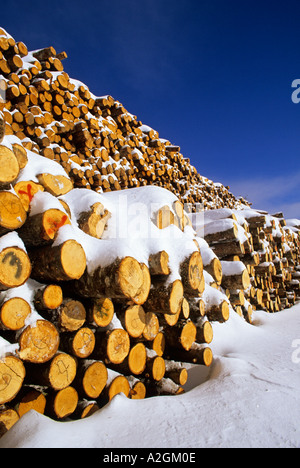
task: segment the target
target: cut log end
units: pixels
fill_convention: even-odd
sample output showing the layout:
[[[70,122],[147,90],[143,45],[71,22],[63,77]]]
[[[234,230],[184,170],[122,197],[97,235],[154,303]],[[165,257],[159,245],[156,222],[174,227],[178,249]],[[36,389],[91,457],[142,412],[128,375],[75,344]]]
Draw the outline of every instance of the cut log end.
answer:
[[[36,292],[35,297],[34,303],[37,310],[44,310],[48,309],[53,310],[57,309],[63,302],[63,293],[61,287],[57,285],[48,285],[41,289]]]
[[[22,285],[27,281],[30,276],[31,272],[31,264],[28,256],[26,252],[18,247],[9,247],[1,251],[0,256],[0,286],[2,290],[10,288],[18,287]]]
[[[20,169],[18,161],[13,151],[6,147],[7,146],[0,145],[0,165],[1,169],[0,174],[0,188],[5,189],[16,180],[19,174]]]
[[[46,398],[43,393],[35,389],[30,389],[29,386],[29,390],[25,392],[25,395],[21,399],[17,406],[17,410],[20,417],[24,416],[27,413],[32,410],[44,415],[46,404]]]
[[[128,359],[128,365],[130,370],[132,374],[137,375],[141,375],[144,371],[146,366],[147,354],[144,344],[140,343],[137,344],[137,345],[132,348],[129,354]]]
[[[0,410],[0,437],[1,437],[11,429],[16,423],[20,418],[19,414],[13,409],[7,409],[3,408],[5,409]],[[1,137],[0,140],[1,142]]]
[[[83,274],[85,270],[86,266],[86,256],[82,246],[75,241],[71,240],[65,242],[61,250],[61,262],[62,268],[65,273],[66,277],[70,279],[79,279]]]
[[[6,404],[15,398],[15,397],[19,392],[23,384],[25,377],[26,373],[24,365],[22,361],[18,357],[14,356],[6,356],[0,360],[0,405]]]
[[[143,274],[139,263],[133,257],[127,257],[122,259],[118,268],[117,273],[117,277],[119,286],[122,293],[126,298],[133,299],[137,296],[140,291],[142,287],[143,281]]]
[[[124,330],[120,329],[116,329],[111,332],[108,339],[107,346],[107,356],[110,361],[114,364],[121,364],[125,359],[128,355],[130,351],[130,341],[128,333]]]
[[[196,339],[197,330],[196,327],[192,321],[188,321],[184,326],[181,333],[180,337],[180,341],[181,345],[184,349],[188,351],[192,346]]]
[[[12,192],[2,191],[0,194],[0,233],[2,227],[2,231],[10,231],[18,229],[26,222],[27,214],[20,199],[14,194]]]
[[[71,385],[75,378],[77,370],[77,363],[74,357],[64,353],[58,353],[53,359],[50,366],[48,376],[49,383],[51,387],[55,390],[61,390]]]
[[[22,333],[19,339],[19,344],[20,348],[18,352],[19,355],[22,360],[38,364],[44,363],[52,359],[58,350],[60,340],[58,331],[51,322],[44,320],[38,320],[34,326],[28,326]]]
[[[145,399],[146,397],[146,391],[147,393],[146,387],[144,383],[139,381],[140,382],[136,382],[132,387],[130,393],[130,398],[134,400],[138,400]]]
[[[111,322],[113,318],[114,314],[114,305],[111,299],[107,298],[102,298],[98,299],[94,299],[91,307],[89,311],[89,321],[95,323],[97,327],[104,328],[108,326]]]
[[[25,325],[26,318],[31,314],[31,309],[30,305],[27,301],[22,298],[15,297],[8,300],[2,305],[0,312],[0,321],[4,329],[16,331],[22,329]]]
[[[126,330],[132,338],[139,338],[144,331],[146,324],[146,314],[142,306],[137,305],[133,305],[126,309],[125,314],[125,326]]]
[[[27,213],[30,209],[30,204],[35,194],[40,191],[44,191],[44,187],[43,186],[32,181],[19,181],[14,185],[14,189],[16,193],[20,199],[23,206]]]
[[[40,184],[43,186],[46,191],[57,197],[64,195],[69,192],[73,189],[73,185],[71,181],[68,177],[61,175],[41,174],[37,176]]]
[[[74,338],[72,342],[72,351],[75,356],[79,358],[85,358],[89,357],[92,353],[95,347],[95,337],[93,332],[90,328],[84,327],[78,330],[75,334]]]
[[[112,382],[109,387],[108,393],[109,399],[110,402],[116,395],[122,393],[128,398],[130,394],[130,385],[128,379],[124,376],[117,376]]]
[[[82,384],[86,397],[93,399],[97,399],[101,394],[107,383],[108,374],[106,366],[101,362],[92,362],[87,368],[85,372],[82,380]]]
[[[79,330],[84,324],[86,319],[86,310],[83,304],[79,301],[71,299],[65,299],[59,308],[58,312],[59,314],[59,326],[62,331],[67,331],[71,332]]]
[[[56,393],[55,397],[53,399],[51,407],[49,410],[51,415],[53,414],[57,419],[64,419],[73,414],[76,409],[79,400],[77,391],[72,387],[68,387]]]

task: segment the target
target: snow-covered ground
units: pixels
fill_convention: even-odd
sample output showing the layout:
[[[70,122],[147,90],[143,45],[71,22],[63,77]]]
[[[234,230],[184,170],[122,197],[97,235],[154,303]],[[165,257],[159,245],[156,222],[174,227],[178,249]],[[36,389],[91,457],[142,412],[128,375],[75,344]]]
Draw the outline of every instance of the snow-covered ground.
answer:
[[[133,448],[291,448],[300,447],[300,303],[291,309],[270,315],[260,311],[254,312],[254,324],[250,325],[233,312],[228,323],[214,325],[215,336],[212,345],[215,359],[210,369],[197,366],[191,367],[185,395],[173,397],[160,397],[143,400],[128,400],[122,395],[115,397],[111,403],[88,419],[74,422],[56,422],[34,412],[27,413],[0,441],[1,448]]]

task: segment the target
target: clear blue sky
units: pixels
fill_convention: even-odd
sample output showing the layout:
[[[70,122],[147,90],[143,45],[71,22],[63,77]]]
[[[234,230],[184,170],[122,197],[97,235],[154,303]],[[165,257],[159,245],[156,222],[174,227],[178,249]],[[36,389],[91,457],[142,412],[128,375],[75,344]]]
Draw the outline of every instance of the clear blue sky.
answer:
[[[189,157],[199,172],[212,180],[229,185],[236,195],[242,195],[253,201],[255,207],[272,211],[284,210],[286,217],[300,217],[300,104],[296,105],[291,100],[293,80],[300,79],[300,0],[144,0],[99,0],[95,2],[56,0],[46,2],[36,1],[2,0],[0,24],[17,40],[23,40],[31,50],[52,45],[59,51],[66,50],[69,58],[63,63],[70,76],[86,83],[95,95],[111,94],[144,123],[153,127],[165,138],[180,146],[185,157]]]

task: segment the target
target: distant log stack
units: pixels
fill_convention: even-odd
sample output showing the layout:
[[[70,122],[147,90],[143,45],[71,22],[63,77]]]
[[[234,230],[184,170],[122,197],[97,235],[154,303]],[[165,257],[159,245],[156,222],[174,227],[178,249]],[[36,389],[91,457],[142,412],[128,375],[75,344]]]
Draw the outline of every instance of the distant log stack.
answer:
[[[232,309],[251,324],[253,309],[275,312],[289,307],[300,299],[300,220],[284,220],[283,214],[271,215],[253,210],[245,200],[235,198],[226,187],[201,176],[180,151],[180,147],[160,137],[157,131],[142,123],[111,96],[94,96],[85,85],[69,77],[61,64],[67,55],[50,47],[30,53],[23,42],[17,42],[0,27],[0,92],[5,98],[0,100],[0,437],[31,409],[60,421],[87,417],[121,393],[132,399],[163,395],[183,394],[190,365],[210,366],[213,361],[212,344],[215,323],[228,323]],[[170,204],[164,200],[151,214],[151,224],[156,234],[177,233],[179,237],[187,236],[187,246],[171,258],[167,243],[156,245],[151,238],[151,249],[140,259],[135,258],[135,244],[131,245],[130,254],[122,255],[122,246],[110,241],[110,229],[117,221],[114,212],[105,205],[105,193],[150,185],[165,188],[174,195]],[[71,199],[75,200],[74,206],[68,206]]]
[[[245,207],[243,210],[219,209],[192,216],[198,234],[205,239],[206,245],[202,243],[202,256],[205,260],[207,270],[212,276],[216,277],[212,267],[215,256],[219,256],[222,275],[221,284],[235,310],[247,320],[251,322],[253,310],[260,309],[270,312],[280,311],[294,305],[300,296],[299,291],[299,227],[296,220],[286,221],[282,213],[272,215]],[[231,224],[232,230],[227,229]],[[218,266],[218,260],[214,260]]]

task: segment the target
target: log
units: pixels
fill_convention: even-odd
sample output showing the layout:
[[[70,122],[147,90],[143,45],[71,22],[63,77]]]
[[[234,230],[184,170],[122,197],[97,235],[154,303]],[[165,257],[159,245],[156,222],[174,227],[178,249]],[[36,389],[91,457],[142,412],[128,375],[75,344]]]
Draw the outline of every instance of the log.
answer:
[[[0,174],[0,189],[2,190],[8,188],[17,178],[19,174],[20,170],[19,164],[17,159],[13,151],[6,147],[7,146],[0,145],[0,165],[1,169]]]
[[[143,280],[142,281],[142,285],[139,291],[134,297],[134,302],[139,305],[143,305],[146,301],[149,295],[150,290],[151,286],[151,277],[149,269],[147,265],[143,263],[140,263],[140,267],[142,272],[142,276]]]
[[[81,327],[78,331],[72,332],[68,332],[61,335],[60,348],[64,352],[73,356],[77,358],[85,359],[89,358],[92,354],[95,348],[96,342],[95,336],[93,332],[90,328],[86,327]]]
[[[37,389],[33,388],[29,386],[27,388],[25,385],[18,396],[18,401],[15,407],[17,411],[20,418],[22,417],[27,413],[32,410],[38,412],[36,413],[44,414],[46,405],[46,397],[42,392]]]
[[[204,238],[206,242],[210,244],[223,242],[234,241],[238,236],[238,225],[234,220],[230,219],[214,221],[204,225]]]
[[[71,224],[69,217],[62,211],[57,209],[49,209],[44,212],[35,215],[27,217],[27,221],[17,232],[27,247],[36,247],[51,244],[55,239],[61,227],[67,225]]]
[[[13,151],[15,155],[19,165],[20,170],[25,168],[28,162],[28,158],[26,149],[21,145],[17,143],[16,143],[12,145]]]
[[[87,400],[80,400],[74,413],[70,416],[76,420],[80,419],[84,419],[91,416],[100,409],[100,408],[96,402]]]
[[[156,353],[152,350],[147,350],[147,355],[146,368],[144,374],[144,376],[148,379],[153,380],[157,382],[161,380],[164,376],[166,371],[165,360],[161,357],[156,355]]]
[[[19,345],[19,349],[17,353],[20,358],[25,361],[37,364],[42,364],[52,359],[58,350],[60,339],[58,331],[51,322],[44,320],[37,320],[33,326],[26,327],[18,339]]]
[[[51,316],[51,322],[58,328],[60,332],[74,332],[79,330],[84,324],[86,320],[86,310],[84,306],[80,301],[68,298],[65,298],[62,303],[57,309],[50,311],[46,314]]]
[[[134,375],[140,375],[144,373],[146,367],[147,357],[147,351],[145,345],[142,343],[138,343],[132,347],[128,355],[123,362],[119,364],[111,367],[115,370],[127,376]]]
[[[31,264],[28,256],[26,252],[22,249],[18,247],[7,247],[0,252],[0,290],[4,291],[5,290],[18,287],[24,284],[29,278],[31,274]]]
[[[62,304],[63,300],[63,292],[61,287],[57,285],[46,285],[36,290],[34,296],[34,305],[37,311],[54,310],[58,308]]]
[[[13,400],[21,389],[25,378],[26,373],[24,365],[22,361],[16,356],[12,355],[9,355],[0,359],[0,405],[3,405]]]
[[[106,387],[106,390],[108,401],[110,401],[117,395],[121,393],[122,393],[128,398],[129,398],[130,392],[130,385],[128,379],[124,376],[112,371],[113,370],[109,370],[108,375],[108,383]]]
[[[146,394],[147,392],[145,384],[137,379],[133,378],[131,376],[127,378],[130,384],[131,388],[129,396],[130,396],[130,399],[137,400],[145,399],[146,398]]]
[[[0,235],[4,234],[4,233],[18,229],[26,222],[27,214],[19,197],[11,192],[5,191],[0,191]]]
[[[74,284],[75,290],[82,296],[95,298],[108,297],[112,299],[122,300],[127,299],[131,300],[135,303],[142,305],[139,296],[143,288],[144,275],[140,263],[132,257],[126,257],[122,259],[117,259],[111,264],[105,267],[100,267],[96,269],[94,273],[90,276],[87,271],[80,280]]]
[[[187,370],[182,363],[174,361],[167,361],[165,362],[166,366],[166,369],[165,378],[171,379],[172,381],[178,385],[183,386],[187,383],[188,377],[188,372]]]
[[[219,302],[218,303],[209,305],[206,309],[206,315],[209,321],[223,323],[229,320],[230,312],[229,303],[225,300],[223,300]]]
[[[180,265],[180,273],[182,280],[185,295],[194,297],[198,297],[201,286],[201,283],[203,275],[203,264],[201,255],[199,251],[195,252]]]
[[[90,360],[84,360],[79,361],[77,374],[73,386],[77,389],[79,396],[89,399],[98,399],[100,396],[106,385],[108,377],[108,372],[106,367],[104,363],[100,361]]]
[[[162,251],[155,254],[150,255],[149,260],[149,265],[150,275],[153,276],[167,276],[170,274],[169,263],[169,256],[167,252],[166,251]]]
[[[222,266],[221,261],[217,258],[213,258],[211,262],[207,265],[204,266],[204,269],[213,277],[217,284],[217,285],[221,285],[222,281],[223,274],[222,270]]]
[[[87,234],[93,237],[100,239],[102,236],[108,221],[111,217],[111,213],[107,210],[106,211],[101,203],[95,203],[88,212],[80,213],[78,220],[78,224],[81,230],[82,230]]]
[[[184,297],[182,304],[182,307],[181,312],[182,316],[186,319],[188,319],[190,315],[190,305],[187,299]]]
[[[188,351],[196,340],[197,331],[196,327],[192,321],[188,320],[189,321],[183,321],[179,323],[174,327],[170,328],[166,331],[166,343],[168,348],[175,348],[179,347],[184,349]]]
[[[32,181],[19,181],[21,182],[17,182],[14,186],[14,189],[20,200],[26,212],[30,211],[30,204],[35,194],[40,191],[44,191],[44,187],[43,186]]]
[[[86,255],[81,245],[74,240],[69,240],[55,247],[49,246],[39,248],[30,251],[30,259],[32,263],[32,277],[38,281],[47,282],[68,281],[81,278],[86,268]]]
[[[57,391],[65,388],[71,385],[76,377],[77,367],[77,361],[73,356],[59,351],[51,360],[43,364],[26,364],[26,383],[44,387],[49,387]]]
[[[53,419],[62,420],[68,417],[74,413],[76,409],[79,399],[77,391],[72,387],[70,386],[57,392],[51,392],[47,397],[47,401],[46,405],[45,414],[53,418]]]
[[[64,195],[71,191],[73,188],[73,183],[68,177],[60,175],[55,175],[44,173],[46,174],[41,174],[37,175],[39,182],[44,188],[48,192],[57,197]]]
[[[153,351],[155,351],[157,355],[161,357],[164,355],[165,351],[165,346],[166,344],[165,339],[165,335],[163,332],[159,332],[156,336],[152,342],[152,347]]]
[[[0,410],[0,438],[10,430],[16,423],[20,418],[19,414],[14,409],[2,407]]]
[[[167,206],[162,207],[156,214],[155,212],[154,218],[153,220],[155,225],[161,230],[173,224],[175,224],[175,215],[172,210]]]
[[[208,321],[200,321],[200,323],[197,323],[196,327],[197,329],[196,339],[195,341],[200,344],[204,343],[208,344],[212,343],[213,339],[213,328],[210,322]]]
[[[202,345],[194,343],[189,351],[182,349],[173,349],[172,354],[173,358],[184,363],[189,363],[194,364],[203,365],[207,367],[210,367],[213,361],[213,355],[212,351],[209,347],[205,347]]]
[[[14,297],[4,301],[0,309],[0,327],[7,330],[11,330],[15,331],[20,330],[25,327],[25,322],[27,318],[31,313],[31,307],[29,303],[25,299],[18,297]]]
[[[227,262],[221,261],[223,273],[222,286],[225,290],[226,288],[236,290],[247,290],[250,285],[250,279],[249,274],[245,266],[242,262]]]
[[[159,334],[160,324],[159,325],[159,320],[156,314],[152,312],[146,312],[145,319],[145,327],[142,334],[144,339],[147,341],[152,342],[156,339]]]
[[[184,391],[182,387],[178,385],[172,380],[168,378],[163,378],[161,381],[157,382],[152,382],[147,385],[147,393],[149,397],[161,396],[178,395],[184,393]]]
[[[142,306],[137,305],[133,305],[128,307],[123,311],[117,311],[117,315],[123,327],[128,333],[130,337],[135,338],[139,338],[143,333],[145,329],[146,323],[146,314]]]
[[[128,355],[130,351],[130,339],[128,334],[125,330],[121,329],[116,329],[103,332],[97,330],[95,335],[96,337],[96,344],[94,352],[92,357],[97,360],[101,360],[107,364],[121,364],[125,359]]]
[[[238,240],[234,241],[232,241],[215,244],[211,244],[211,247],[217,257],[220,259],[233,255],[244,255],[245,253],[245,248],[243,244]]]
[[[181,309],[184,296],[184,291],[182,282],[180,280],[176,280],[170,284],[162,282],[153,283],[153,287],[150,291],[149,296],[144,306],[146,310],[159,314],[165,314],[176,315]]]
[[[111,322],[114,316],[115,308],[114,310],[114,305],[111,299],[107,298],[102,298],[96,299],[91,300],[91,303],[88,309],[88,320],[90,324],[94,324],[97,327],[104,328],[108,326]]]

